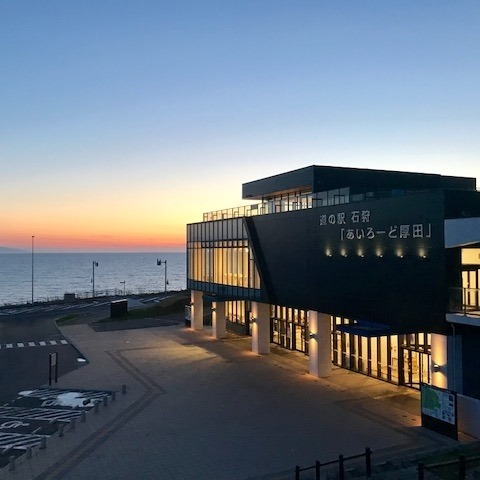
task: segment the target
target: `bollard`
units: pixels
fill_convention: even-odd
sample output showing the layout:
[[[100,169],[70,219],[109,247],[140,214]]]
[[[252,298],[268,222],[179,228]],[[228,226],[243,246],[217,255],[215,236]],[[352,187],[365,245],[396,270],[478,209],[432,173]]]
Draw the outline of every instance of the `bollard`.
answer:
[[[108,406],[108,396],[104,396],[103,399],[103,406],[106,407]]]
[[[366,475],[367,479],[370,479],[371,477],[371,450],[368,446],[365,451],[366,471]]]
[[[418,468],[418,480],[424,480],[424,469],[425,467],[423,463],[418,463],[417,470]]]
[[[301,467],[297,466],[295,468],[295,480],[300,480],[300,468]]]
[[[81,421],[83,424],[86,420],[86,412],[87,411],[83,410],[81,412]]]
[[[339,480],[345,480],[344,461],[344,457],[341,453],[339,456]]]
[[[466,459],[465,455],[460,455],[459,458],[459,469],[458,478],[461,480],[465,480],[466,476]]]
[[[41,439],[40,446],[39,448],[42,450],[46,449],[47,443],[46,441],[46,437],[42,437]]]
[[[123,384],[122,387],[122,394],[126,394],[126,391],[127,389],[125,384]]]
[[[27,459],[31,459],[32,457],[32,448],[33,447],[29,446],[26,451],[26,457]]]
[[[9,470],[11,471],[15,469],[15,456],[13,455],[12,454],[9,458]]]
[[[70,430],[74,430],[75,428],[76,421],[75,418],[71,418],[70,421]]]
[[[94,412],[97,414],[99,411],[99,403],[100,403],[98,400],[94,402]]]
[[[112,391],[114,392],[111,393],[112,401],[115,401],[116,399],[116,392]]]
[[[59,436],[59,437],[63,437],[64,435],[64,424],[62,423],[58,425],[60,426],[58,428]]]

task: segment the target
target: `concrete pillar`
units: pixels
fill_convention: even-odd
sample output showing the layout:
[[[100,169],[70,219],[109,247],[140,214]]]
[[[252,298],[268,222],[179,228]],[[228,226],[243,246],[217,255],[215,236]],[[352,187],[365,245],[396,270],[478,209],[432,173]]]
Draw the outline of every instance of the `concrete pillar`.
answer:
[[[270,308],[269,304],[260,303],[256,302],[252,302],[252,317],[251,321],[252,341],[252,352],[259,354],[265,354],[270,353]]]
[[[309,327],[309,373],[317,377],[326,377],[331,375],[332,366],[331,349],[331,317],[330,315],[314,311],[308,311]]]
[[[203,329],[203,292],[199,291],[191,290],[191,328],[194,330],[199,330]]]
[[[225,338],[227,333],[226,330],[225,302],[212,302],[212,335],[216,338]]]
[[[447,336],[433,333],[431,335],[431,384],[441,388],[448,388],[447,363],[447,352],[448,347]]]

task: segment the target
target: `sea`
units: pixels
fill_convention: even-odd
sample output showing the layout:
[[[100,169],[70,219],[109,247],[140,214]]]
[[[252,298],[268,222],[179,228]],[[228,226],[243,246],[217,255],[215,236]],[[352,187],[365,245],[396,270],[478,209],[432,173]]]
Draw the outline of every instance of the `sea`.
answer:
[[[182,252],[166,253],[33,253],[0,253],[0,306],[23,304],[34,302],[42,302],[63,300],[65,293],[75,293],[77,298],[88,298],[94,296],[117,295],[127,295],[153,293],[168,291],[177,291],[186,289],[186,254]]]

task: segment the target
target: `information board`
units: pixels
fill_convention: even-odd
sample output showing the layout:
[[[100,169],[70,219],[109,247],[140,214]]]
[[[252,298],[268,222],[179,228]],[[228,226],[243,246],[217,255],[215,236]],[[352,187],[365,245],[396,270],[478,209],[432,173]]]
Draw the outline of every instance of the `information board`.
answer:
[[[457,439],[457,418],[456,393],[445,389],[426,384],[421,384],[421,405],[422,425],[435,431]]]

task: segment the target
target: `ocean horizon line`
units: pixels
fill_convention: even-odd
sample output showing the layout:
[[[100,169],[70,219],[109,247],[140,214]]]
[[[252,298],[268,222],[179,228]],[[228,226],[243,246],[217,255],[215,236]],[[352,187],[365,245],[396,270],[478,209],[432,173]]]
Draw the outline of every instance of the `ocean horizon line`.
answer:
[[[115,250],[74,250],[76,251],[69,250],[63,251],[38,250],[34,250],[34,254],[105,254],[143,254],[182,253],[186,254],[186,249],[184,250]],[[32,254],[31,250],[20,249],[7,247],[0,247],[0,254]]]

